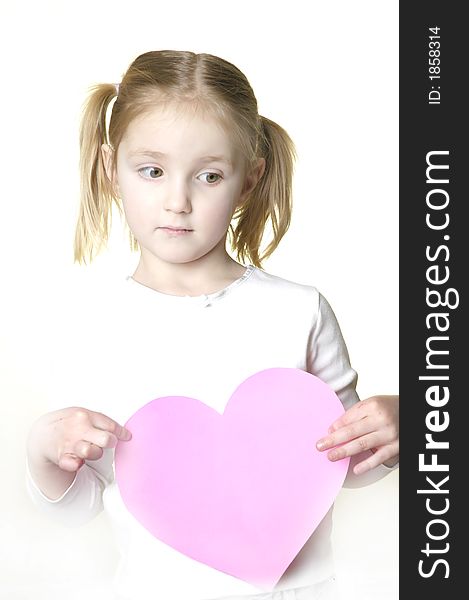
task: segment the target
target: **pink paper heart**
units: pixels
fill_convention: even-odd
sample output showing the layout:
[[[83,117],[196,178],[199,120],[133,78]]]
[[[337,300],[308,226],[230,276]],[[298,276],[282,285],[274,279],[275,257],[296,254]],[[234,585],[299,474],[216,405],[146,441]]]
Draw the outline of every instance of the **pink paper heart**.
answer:
[[[341,402],[331,388],[315,376],[301,370],[288,368],[272,368],[254,374],[239,385],[228,402],[223,415],[196,399],[178,396],[157,398],[139,409],[125,424],[133,436],[131,441],[118,444],[115,455],[116,480],[124,503],[137,520],[155,537],[191,558],[264,589],[272,589],[330,508],[344,481],[349,459],[332,463],[315,448],[316,441],[326,433],[330,424],[344,412]]]

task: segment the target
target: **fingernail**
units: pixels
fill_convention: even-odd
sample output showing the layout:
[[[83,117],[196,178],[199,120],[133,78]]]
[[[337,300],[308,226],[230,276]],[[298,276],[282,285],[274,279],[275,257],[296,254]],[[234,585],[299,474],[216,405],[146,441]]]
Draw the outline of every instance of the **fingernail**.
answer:
[[[130,440],[132,438],[132,434],[129,430],[124,428],[123,431],[123,439],[126,441]]]
[[[323,440],[319,440],[316,444],[317,449],[319,450],[323,450],[325,447],[325,441]]]
[[[338,459],[338,454],[337,452],[333,450],[334,451],[329,452],[327,456],[328,456],[329,460],[334,461]]]

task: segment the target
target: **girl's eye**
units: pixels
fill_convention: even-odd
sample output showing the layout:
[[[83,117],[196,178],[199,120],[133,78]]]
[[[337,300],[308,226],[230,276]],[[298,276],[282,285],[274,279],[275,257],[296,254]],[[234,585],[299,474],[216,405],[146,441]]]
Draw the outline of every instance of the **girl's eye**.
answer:
[[[162,173],[163,173],[162,169],[161,169],[157,167],[145,167],[138,170],[139,174],[140,173],[147,170],[153,171],[155,172],[156,170],[157,174],[155,175],[150,175],[149,179],[155,179],[161,177]]]
[[[211,184],[219,183],[217,182],[223,178],[219,175],[219,174],[211,172],[205,172],[207,173],[203,173],[198,177],[205,177],[205,182]]]

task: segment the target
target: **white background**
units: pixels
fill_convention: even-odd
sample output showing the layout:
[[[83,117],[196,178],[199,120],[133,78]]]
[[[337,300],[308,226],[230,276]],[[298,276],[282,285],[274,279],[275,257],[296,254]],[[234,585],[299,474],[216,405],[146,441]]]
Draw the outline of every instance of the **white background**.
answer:
[[[1,112],[1,273],[0,352],[1,398],[0,598],[9,600],[49,598],[67,582],[87,581],[90,585],[112,574],[116,559],[104,514],[78,531],[68,531],[37,514],[24,490],[25,438],[33,420],[43,413],[45,372],[51,350],[43,324],[60,322],[62,314],[49,310],[48,300],[71,282],[78,282],[83,294],[92,293],[94,279],[131,273],[138,257],[129,253],[120,229],[114,230],[111,246],[91,267],[73,266],[72,244],[78,196],[78,117],[88,86],[100,82],[119,82],[132,60],[147,50],[177,49],[216,54],[236,64],[247,76],[256,92],[260,113],[284,126],[296,143],[299,157],[296,170],[293,223],[275,255],[263,265],[267,271],[303,283],[314,285],[327,297],[339,319],[354,368],[359,372],[359,396],[398,391],[398,1],[242,1],[218,2],[179,0],[163,3],[156,1],[9,2],[0,0]],[[338,570],[345,599],[396,599],[398,574],[398,471],[362,490],[343,490],[336,501],[334,540]]]

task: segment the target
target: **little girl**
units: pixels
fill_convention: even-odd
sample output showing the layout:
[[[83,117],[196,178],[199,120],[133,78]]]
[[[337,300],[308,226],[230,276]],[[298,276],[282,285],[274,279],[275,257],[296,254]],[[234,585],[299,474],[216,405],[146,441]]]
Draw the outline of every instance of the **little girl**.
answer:
[[[37,506],[70,524],[84,524],[105,508],[113,525],[122,557],[114,582],[115,599],[207,600],[216,598],[249,600],[336,598],[330,543],[331,509],[272,591],[266,594],[250,584],[183,555],[151,535],[127,511],[114,480],[113,461],[115,445],[129,441],[131,433],[122,426],[136,410],[154,398],[176,395],[198,398],[221,413],[237,385],[255,372],[272,367],[298,368],[315,374],[336,391],[346,411],[311,451],[330,450],[331,461],[354,455],[346,482],[356,486],[366,470],[374,481],[398,462],[398,398],[384,395],[359,402],[355,391],[356,379],[336,318],[325,298],[313,287],[290,282],[261,270],[261,264],[276,248],[290,224],[294,143],[278,124],[258,114],[256,98],[245,76],[233,65],[212,55],[175,51],[154,51],[140,55],[130,66],[119,86],[98,84],[90,94],[83,113],[80,132],[81,200],[75,239],[75,262],[87,262],[107,242],[112,203],[125,213],[133,249],[141,250],[137,269],[112,289],[112,303],[101,311],[99,339],[95,333],[79,368],[87,376],[75,378],[77,405],[49,412],[33,424],[28,441],[28,489]],[[262,255],[260,249],[265,227],[270,222],[274,237]],[[111,307],[119,319],[119,333],[107,312]],[[237,261],[227,253],[226,244],[229,233]],[[107,132],[107,107],[116,96]],[[96,311],[100,299],[93,299]]]

